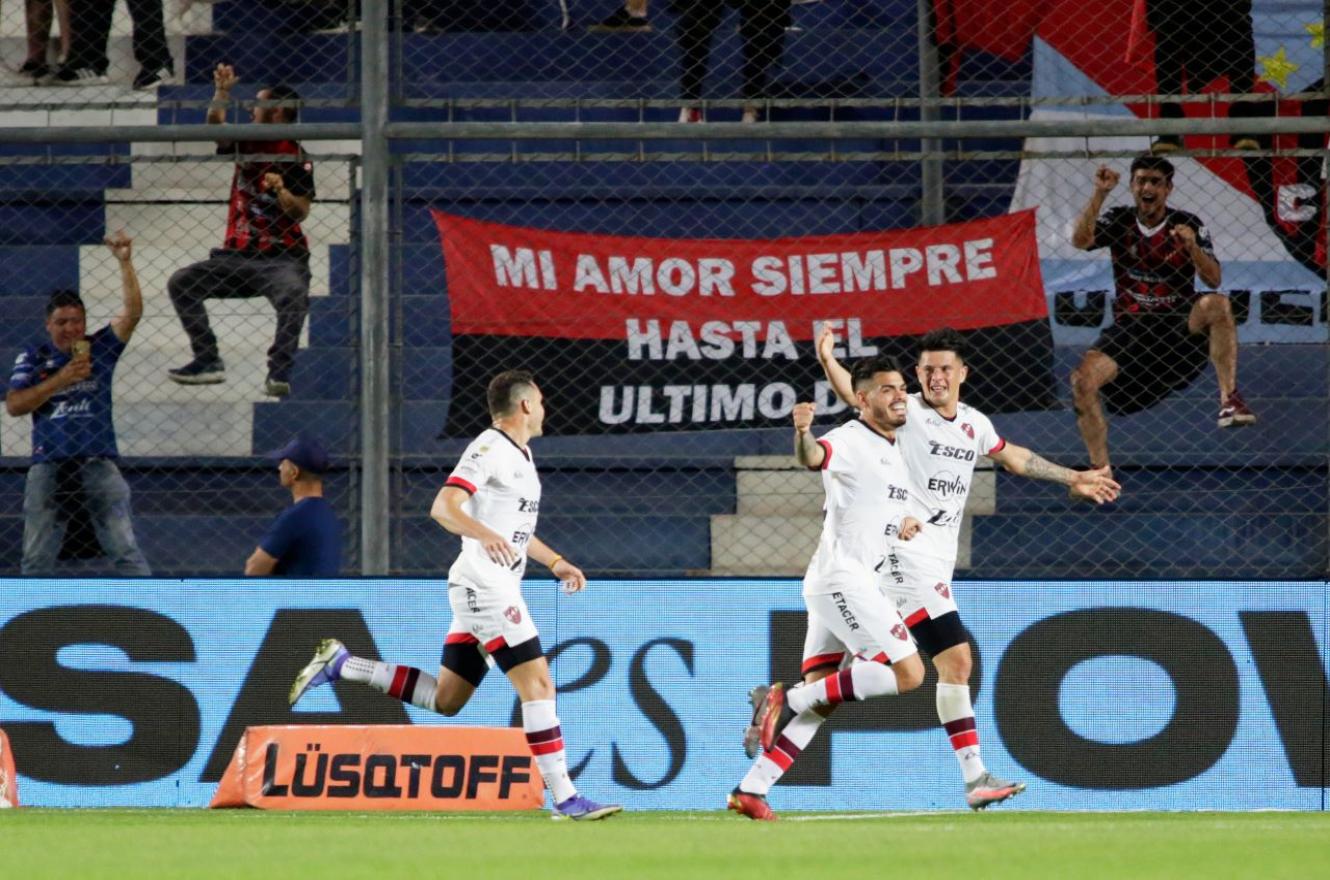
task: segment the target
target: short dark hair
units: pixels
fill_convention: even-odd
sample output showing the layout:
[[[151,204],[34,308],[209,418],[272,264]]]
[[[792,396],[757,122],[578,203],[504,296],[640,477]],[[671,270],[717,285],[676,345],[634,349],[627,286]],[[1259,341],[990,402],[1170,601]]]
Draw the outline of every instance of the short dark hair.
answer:
[[[1157,171],[1162,173],[1166,181],[1171,183],[1174,175],[1174,166],[1169,160],[1163,157],[1150,154],[1144,154],[1135,158],[1130,167],[1130,175],[1133,176],[1137,170]]]
[[[855,364],[851,372],[852,384],[855,391],[860,390],[861,385],[870,384],[874,375],[881,372],[896,372],[905,375],[898,360],[892,355],[880,354],[875,356],[863,358]]]
[[[504,417],[512,413],[523,389],[534,388],[536,384],[532,372],[525,370],[510,370],[499,373],[490,382],[487,389],[487,399],[490,415],[494,418]]]
[[[68,307],[76,307],[86,312],[86,307],[78,292],[74,290],[65,289],[55,291],[51,293],[45,306],[45,317],[49,318],[57,309]]]
[[[269,94],[268,101],[299,102],[301,97],[295,88],[283,83],[277,83],[265,87]],[[299,121],[299,106],[288,106],[280,108],[285,111],[287,121],[294,122]]]
[[[918,349],[921,357],[924,352],[953,352],[960,361],[965,362],[966,341],[963,335],[954,329],[949,327],[935,329],[925,334],[919,341]]]

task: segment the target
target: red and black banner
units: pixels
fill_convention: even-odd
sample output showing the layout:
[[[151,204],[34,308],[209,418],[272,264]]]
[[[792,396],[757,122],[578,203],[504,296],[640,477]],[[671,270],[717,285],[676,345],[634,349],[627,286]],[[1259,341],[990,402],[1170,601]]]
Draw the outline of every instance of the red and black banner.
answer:
[[[971,345],[966,400],[990,413],[1053,407],[1052,342],[1039,266],[1033,211],[941,227],[769,240],[665,239],[552,232],[472,220],[435,211],[445,260],[453,339],[454,389],[446,435],[467,437],[488,425],[485,384],[499,370],[521,368],[534,371],[548,399],[547,433],[562,434],[785,426],[795,401],[815,399],[829,412],[832,402],[812,347],[821,324],[837,327],[843,363],[880,352],[897,354],[908,367],[915,359],[914,340],[929,330],[948,325],[965,333]]]

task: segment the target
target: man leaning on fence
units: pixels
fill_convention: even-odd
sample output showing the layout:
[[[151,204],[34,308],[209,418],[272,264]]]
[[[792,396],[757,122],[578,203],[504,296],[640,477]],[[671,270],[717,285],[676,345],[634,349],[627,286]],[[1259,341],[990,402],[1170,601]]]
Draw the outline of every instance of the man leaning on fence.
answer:
[[[1094,174],[1092,195],[1073,227],[1071,243],[1080,250],[1110,249],[1115,288],[1114,319],[1083,357],[1071,376],[1077,424],[1094,469],[1109,467],[1108,426],[1103,411],[1122,416],[1150,408],[1175,391],[1190,385],[1211,361],[1215,367],[1219,395],[1218,428],[1251,425],[1257,420],[1237,389],[1237,331],[1227,295],[1196,291],[1195,278],[1216,289],[1222,281],[1222,269],[1201,218],[1166,204],[1173,189],[1174,166],[1161,156],[1143,155],[1131,162],[1129,186],[1134,205],[1114,207],[1100,216],[1105,201],[1119,181],[1119,173],[1103,164]]]
[[[123,291],[122,311],[107,325],[88,337],[84,304],[76,291],[57,291],[47,301],[45,323],[49,338],[30,345],[17,357],[6,398],[6,409],[11,416],[33,415],[32,460],[25,485],[22,571],[25,576],[54,574],[57,558],[89,558],[98,545],[120,574],[149,576],[150,570],[136,543],[130,512],[130,491],[117,466],[118,451],[112,416],[112,377],[117,364],[142,315],[141,291],[132,262],[132,241],[120,232],[105,241],[119,262]]]
[[[301,329],[309,309],[309,245],[300,224],[307,217],[315,194],[312,165],[297,141],[288,139],[218,143],[219,154],[236,154],[237,162],[232,184],[224,246],[211,252],[209,258],[176,271],[167,283],[171,301],[191,342],[193,361],[167,373],[172,381],[189,385],[221,383],[226,371],[204,306],[207,299],[264,297],[272,303],[277,315],[275,337],[269,350],[264,393],[277,397],[287,396]],[[258,90],[258,102],[282,102],[291,106],[257,105],[250,111],[255,124],[288,124],[297,121],[299,95],[289,86],[276,85]],[[222,124],[237,76],[230,65],[218,64],[214,72],[215,93],[206,118],[210,124]],[[290,157],[272,160],[248,158],[260,155]]]

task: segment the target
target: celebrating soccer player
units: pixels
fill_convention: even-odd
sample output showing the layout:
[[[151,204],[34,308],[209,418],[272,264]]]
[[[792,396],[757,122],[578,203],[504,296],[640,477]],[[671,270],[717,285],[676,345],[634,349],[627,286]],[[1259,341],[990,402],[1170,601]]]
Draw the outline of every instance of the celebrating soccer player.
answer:
[[[930,656],[939,676],[936,698],[939,719],[947,732],[965,783],[967,804],[979,810],[1017,794],[1025,788],[1023,783],[1007,782],[989,773],[981,758],[978,734],[969,688],[972,660],[965,628],[960,618],[952,581],[963,513],[977,459],[986,455],[1014,474],[1068,485],[1073,496],[1100,503],[1116,499],[1119,488],[1105,469],[1077,471],[1054,465],[1028,449],[1003,440],[983,413],[959,401],[960,391],[969,374],[964,358],[964,338],[954,330],[942,329],[923,336],[916,373],[923,391],[907,396],[908,419],[896,432],[899,449],[908,467],[914,493],[912,504],[924,524],[917,538],[907,543],[896,540],[880,543],[885,560],[877,575],[879,586],[899,610],[916,643]],[[740,792],[763,796],[792,763],[793,755],[777,744],[759,757],[739,787]],[[835,334],[826,327],[817,340],[818,357],[838,397],[858,407],[850,373],[834,358]],[[806,652],[803,669],[806,682],[831,675],[852,656],[838,651]],[[820,717],[807,719],[814,728],[822,722]],[[753,811],[739,810],[755,818]]]
[[[920,531],[920,522],[909,513],[910,479],[896,436],[906,421],[908,405],[904,374],[894,359],[883,356],[857,363],[851,381],[860,416],[816,439],[811,432],[815,404],[797,403],[793,412],[796,457],[802,466],[821,471],[827,508],[819,544],[802,581],[808,616],[803,665],[806,680],[787,691],[781,683],[753,689],[754,722],[744,740],[751,758],[761,747],[764,755],[729,797],[728,807],[758,821],[775,818],[764,795],[812,738],[827,714],[839,703],[907,692],[921,684],[925,670],[902,619],[887,595],[877,588],[875,570],[885,562],[885,535],[909,541]],[[843,657],[865,658],[831,674]]]
[[[527,371],[507,371],[495,376],[488,386],[488,406],[494,424],[470,443],[433,503],[431,517],[450,532],[462,536],[462,551],[448,572],[448,594],[454,618],[446,636],[438,680],[418,668],[354,657],[337,639],[324,639],[313,659],[298,675],[289,694],[292,705],[312,687],[341,679],[360,682],[414,706],[449,716],[459,713],[487,673],[487,656],[508,676],[519,696],[527,741],[553,800],[554,817],[594,821],[621,811],[620,805],[600,805],[580,795],[571,780],[555,702],[555,690],[539,636],[521,592],[521,581],[528,557],[546,566],[571,594],[586,587],[585,574],[535,536],[542,487],[527,442],[541,434],[545,412],[543,394]]]
[[[1221,283],[1222,271],[1205,226],[1198,216],[1166,205],[1173,188],[1174,166],[1166,159],[1148,155],[1137,157],[1130,166],[1130,189],[1135,205],[1113,207],[1101,218],[1098,213],[1119,180],[1119,173],[1104,165],[1095,172],[1093,193],[1073,227],[1072,244],[1083,251],[1109,247],[1115,283],[1114,321],[1085,354],[1071,377],[1078,427],[1094,468],[1110,466],[1105,410],[1119,416],[1146,409],[1195,380],[1209,361],[1215,364],[1220,404],[1216,423],[1221,428],[1250,425],[1257,419],[1238,392],[1236,383],[1237,335],[1229,298],[1221,293],[1197,293],[1193,282],[1196,276],[1213,289]]]

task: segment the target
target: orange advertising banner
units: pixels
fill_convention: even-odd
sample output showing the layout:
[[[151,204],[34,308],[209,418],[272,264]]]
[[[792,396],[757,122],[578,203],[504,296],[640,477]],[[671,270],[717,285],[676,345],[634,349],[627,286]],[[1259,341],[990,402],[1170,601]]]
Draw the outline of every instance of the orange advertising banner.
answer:
[[[539,810],[544,804],[543,785],[522,730],[513,728],[390,725],[295,725],[247,727],[210,804],[211,808],[234,807],[309,810]]]
[[[6,733],[0,728],[0,808],[19,807],[17,771],[16,765]]]

